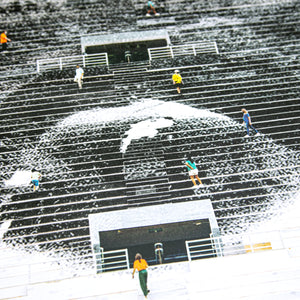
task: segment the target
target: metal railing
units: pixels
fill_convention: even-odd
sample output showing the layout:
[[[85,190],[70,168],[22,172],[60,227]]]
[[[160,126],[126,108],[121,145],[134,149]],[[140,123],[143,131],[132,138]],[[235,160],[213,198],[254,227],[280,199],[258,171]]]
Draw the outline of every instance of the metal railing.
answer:
[[[86,275],[93,275],[95,271],[93,263],[93,256],[89,253],[83,254],[79,256],[73,256],[72,254],[64,253],[60,253],[49,255],[38,252],[34,253],[29,253],[24,250],[4,249],[0,247],[1,258],[0,261],[0,279],[1,283],[5,283],[0,288],[0,296],[2,291],[14,286],[17,289],[22,289],[26,296],[27,286],[54,280],[63,280],[73,278],[75,273],[79,272]],[[23,259],[23,256],[28,259]]]
[[[296,239],[300,240],[300,229],[296,228],[291,236],[291,230],[283,231],[273,231],[249,234],[241,234],[218,236],[202,239],[186,241],[186,248],[189,262],[190,261],[197,259],[241,254],[252,253],[265,250],[287,249],[294,248],[300,248],[300,243],[297,244],[293,241]],[[288,245],[292,243],[292,246]]]
[[[56,69],[63,70],[64,68],[75,67],[77,64],[83,66],[83,67],[90,66],[109,65],[108,58],[108,54],[106,53],[100,53],[98,54],[90,54],[84,55],[70,56],[54,58],[37,60],[37,72],[39,73],[43,71],[50,70],[54,70]]]
[[[206,238],[208,239],[202,239],[186,241],[186,248],[189,262],[195,259],[196,259],[212,257],[216,257],[218,255],[214,247],[214,244],[217,244],[218,240],[216,240],[213,242],[211,238]],[[216,238],[220,240],[220,237]]]
[[[210,53],[214,53],[219,54],[218,48],[216,42],[201,42],[197,43],[172,46],[171,46],[152,48],[148,48],[148,50],[149,60],[165,58],[173,58],[176,56],[180,56],[193,55],[195,56],[199,54]]]
[[[128,249],[122,249],[110,251],[105,251],[101,246],[99,253],[96,254],[96,269],[97,273],[101,273],[103,272],[121,270],[128,269],[130,268],[129,261],[128,253]]]
[[[80,254],[81,250],[85,251],[85,247],[79,249],[78,256],[73,253],[60,251],[56,252],[51,251],[51,255],[41,252],[25,252],[26,248],[17,250],[6,246],[0,243],[0,280],[2,284],[0,287],[0,295],[11,295],[11,298],[22,297],[28,296],[28,291],[38,284],[46,283],[73,278],[77,273],[81,276],[94,276],[96,268],[101,273],[107,271],[127,270],[130,269],[127,249],[111,251],[106,251],[98,245],[93,246],[93,255],[88,251],[84,253]],[[210,238],[190,241],[186,242],[189,261],[204,258],[230,255],[243,254],[265,250],[287,250],[290,257],[298,258],[300,253],[300,227],[295,226],[282,230],[245,234],[246,233],[219,236],[218,232],[213,233],[214,237]],[[222,253],[218,252],[218,247],[222,249]]]

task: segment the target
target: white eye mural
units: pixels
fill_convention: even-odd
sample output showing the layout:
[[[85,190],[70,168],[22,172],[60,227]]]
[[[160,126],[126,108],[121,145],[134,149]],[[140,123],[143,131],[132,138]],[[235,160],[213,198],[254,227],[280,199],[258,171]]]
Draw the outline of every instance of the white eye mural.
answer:
[[[246,140],[240,137],[245,135],[241,124],[223,115],[173,102],[166,102],[150,99],[144,99],[125,106],[110,108],[101,108],[76,113],[64,119],[46,133],[34,144],[18,145],[18,151],[4,155],[8,162],[1,170],[5,193],[2,197],[2,220],[12,220],[11,228],[16,226],[13,220],[18,220],[18,226],[37,225],[22,231],[27,236],[23,240],[19,230],[8,229],[5,236],[11,238],[19,236],[21,240],[30,243],[36,240],[40,241],[38,225],[56,223],[51,228],[62,232],[55,233],[55,239],[69,238],[73,235],[88,235],[88,214],[96,212],[101,206],[99,199],[104,198],[106,192],[116,196],[125,194],[125,180],[136,180],[153,176],[167,178],[171,198],[185,197],[186,201],[193,200],[196,195],[200,199],[211,199],[220,228],[225,233],[238,233],[246,230],[256,223],[280,213],[281,208],[289,205],[299,186],[299,153],[277,144],[264,135]],[[184,166],[184,160],[188,153],[192,155],[200,172],[205,188],[194,191]],[[42,174],[41,190],[37,194],[33,194],[29,185],[29,172],[34,165]],[[65,220],[76,219],[77,214],[81,220],[80,229]],[[23,211],[14,206],[23,201],[28,204],[27,210]],[[53,240],[49,235],[44,235],[43,240]],[[35,212],[35,218],[29,214]],[[76,230],[68,231],[73,226]],[[29,203],[35,203],[32,208]]]

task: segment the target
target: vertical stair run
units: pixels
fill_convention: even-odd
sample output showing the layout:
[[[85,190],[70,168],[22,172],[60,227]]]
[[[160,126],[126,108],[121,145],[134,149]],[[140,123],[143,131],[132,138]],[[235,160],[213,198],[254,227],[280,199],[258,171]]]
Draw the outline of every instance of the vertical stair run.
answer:
[[[165,202],[171,197],[170,189],[170,185],[166,169],[164,154],[161,143],[160,141],[155,141],[144,138],[137,142],[133,142],[128,148],[128,150],[124,155],[123,169],[126,182],[126,189],[127,203],[133,206],[148,205]]]

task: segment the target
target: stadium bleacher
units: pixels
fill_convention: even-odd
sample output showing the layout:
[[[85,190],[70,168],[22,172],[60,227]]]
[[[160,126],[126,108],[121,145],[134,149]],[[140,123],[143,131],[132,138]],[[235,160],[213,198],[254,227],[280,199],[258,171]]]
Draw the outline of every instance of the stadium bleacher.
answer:
[[[1,172],[1,222],[11,220],[11,224],[2,240],[9,245],[42,250],[69,251],[91,262],[92,258],[88,218],[89,214],[133,207],[206,199],[211,199],[221,233],[239,233],[247,229],[246,224],[252,224],[273,214],[269,210],[279,199],[289,201],[290,195],[297,191],[299,167],[299,3],[293,0],[279,1],[188,1],[172,0],[158,1],[159,18],[145,20],[145,1],[46,1],[42,4],[2,5],[0,27],[7,30],[12,41],[7,52],[0,52]],[[36,73],[36,60],[81,54],[80,35],[162,29],[168,30],[172,45],[191,44],[198,41],[215,41],[220,52],[194,56],[184,55],[173,58],[118,64],[105,67],[86,67],[83,89],[79,91],[74,81],[75,67]],[[208,110],[216,114],[216,118],[182,117],[167,113],[161,117],[173,119],[173,126],[159,130],[154,138],[144,137],[132,141],[125,153],[120,153],[120,146],[131,125],[156,116],[157,110],[152,110],[146,105],[152,101],[157,105],[169,105],[171,112],[174,103],[197,110]],[[40,191],[34,194],[30,186],[13,187],[4,185],[18,170],[31,170],[35,166],[43,175]],[[205,188],[193,191],[183,163],[188,152],[196,159]],[[249,110],[253,121],[261,136],[245,140],[240,111],[243,106]],[[184,81],[182,95],[178,96],[170,78],[174,68],[179,69]],[[99,120],[90,124],[77,122],[78,113],[99,112]],[[101,114],[116,114],[123,106],[131,110],[132,117],[115,116],[110,119],[100,118]],[[144,101],[149,114],[134,116],[135,112],[131,105]],[[63,126],[64,122],[73,116],[74,124]]]

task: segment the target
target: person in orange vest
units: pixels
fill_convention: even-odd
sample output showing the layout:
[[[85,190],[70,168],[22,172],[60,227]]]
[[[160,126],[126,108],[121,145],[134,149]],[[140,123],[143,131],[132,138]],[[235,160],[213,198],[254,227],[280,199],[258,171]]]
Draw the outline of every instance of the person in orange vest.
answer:
[[[3,31],[0,37],[0,42],[2,45],[2,51],[6,51],[7,49],[7,42],[11,42],[11,41],[7,36],[7,31]]]
[[[141,254],[137,253],[135,257],[135,260],[133,265],[133,269],[132,278],[134,278],[134,274],[136,269],[139,273],[139,280],[141,288],[145,297],[146,300],[147,298],[147,296],[150,291],[147,287],[147,279],[148,275],[147,271],[148,265],[147,261],[144,259],[143,259]]]

